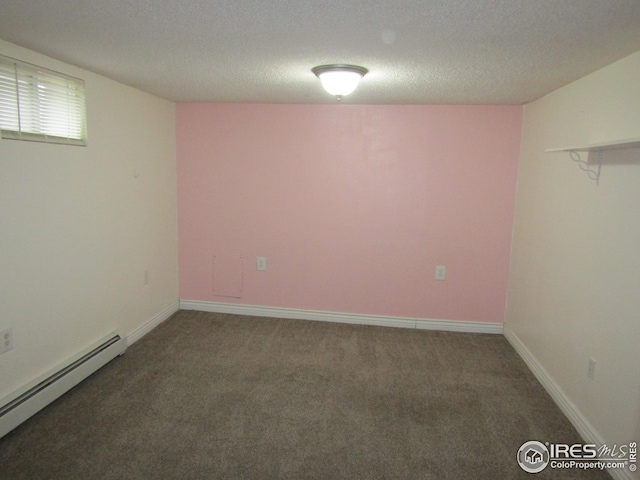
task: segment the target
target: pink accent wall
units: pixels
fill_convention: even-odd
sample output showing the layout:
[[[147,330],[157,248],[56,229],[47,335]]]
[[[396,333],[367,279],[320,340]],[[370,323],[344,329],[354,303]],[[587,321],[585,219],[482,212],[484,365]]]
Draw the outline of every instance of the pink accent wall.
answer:
[[[178,104],[177,109],[177,142],[180,299],[235,303],[351,313],[453,320],[503,322],[522,119],[521,106],[380,106],[230,104]],[[243,285],[241,298],[215,296],[213,290],[213,255],[243,256]],[[446,265],[446,281],[435,281],[435,265]],[[267,271],[256,271],[256,256],[267,257]]]

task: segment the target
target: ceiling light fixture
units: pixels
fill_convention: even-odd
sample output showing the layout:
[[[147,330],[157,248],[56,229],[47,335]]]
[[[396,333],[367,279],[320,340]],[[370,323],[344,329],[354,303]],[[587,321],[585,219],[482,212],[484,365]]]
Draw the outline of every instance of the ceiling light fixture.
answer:
[[[330,94],[336,96],[339,101],[344,96],[353,92],[362,78],[369,71],[361,66],[337,64],[335,65],[324,65],[315,67],[311,70],[320,80],[324,89]]]

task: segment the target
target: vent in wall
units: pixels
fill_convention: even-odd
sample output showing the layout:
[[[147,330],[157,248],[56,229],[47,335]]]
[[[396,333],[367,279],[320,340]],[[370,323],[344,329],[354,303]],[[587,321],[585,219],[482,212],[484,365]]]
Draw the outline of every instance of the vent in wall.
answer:
[[[2,437],[43,408],[49,404],[126,350],[126,340],[119,335],[114,333],[101,340],[54,370],[54,373],[47,375],[25,391],[14,398],[4,402],[0,408],[0,438]]]

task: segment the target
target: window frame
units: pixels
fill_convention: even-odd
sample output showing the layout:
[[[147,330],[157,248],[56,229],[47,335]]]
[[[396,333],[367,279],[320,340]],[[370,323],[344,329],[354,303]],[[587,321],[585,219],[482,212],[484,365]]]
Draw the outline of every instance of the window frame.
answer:
[[[0,135],[2,139],[40,142],[78,146],[87,146],[86,94],[85,82],[81,79],[0,54]],[[13,80],[10,76],[13,69]]]

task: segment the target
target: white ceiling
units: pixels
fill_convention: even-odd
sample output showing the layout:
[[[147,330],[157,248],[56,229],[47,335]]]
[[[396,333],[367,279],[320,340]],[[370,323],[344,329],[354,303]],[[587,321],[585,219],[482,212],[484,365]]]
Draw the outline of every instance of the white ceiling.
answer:
[[[290,103],[335,103],[311,72],[313,66],[329,63],[350,63],[364,66],[370,71],[354,94],[344,98],[343,103],[380,104],[521,104],[529,102],[640,49],[640,0],[219,0],[0,0],[0,35],[2,39],[101,74],[174,101]]]

